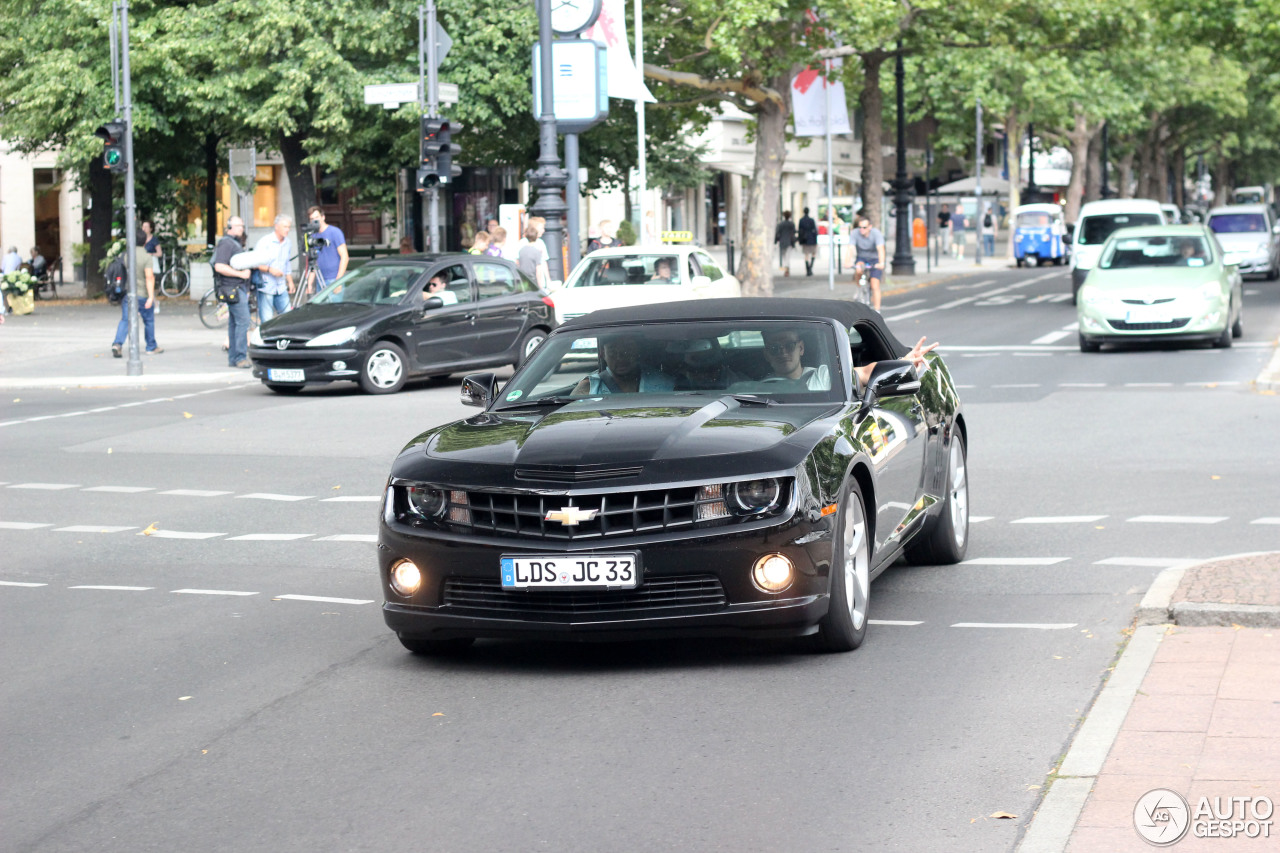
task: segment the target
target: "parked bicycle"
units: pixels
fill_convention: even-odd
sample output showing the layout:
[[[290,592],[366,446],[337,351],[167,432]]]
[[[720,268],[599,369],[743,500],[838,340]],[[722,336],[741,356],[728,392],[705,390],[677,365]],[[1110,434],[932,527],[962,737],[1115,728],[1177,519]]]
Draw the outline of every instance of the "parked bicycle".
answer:
[[[167,297],[178,297],[186,294],[190,286],[190,266],[189,253],[181,246],[177,244],[166,244],[161,261],[161,270],[158,277],[161,291]]]
[[[209,329],[225,328],[228,322],[229,310],[228,306],[217,299],[215,288],[211,287],[202,297],[199,303],[199,316],[202,323]],[[250,290],[248,294],[251,330],[259,325],[256,291]]]

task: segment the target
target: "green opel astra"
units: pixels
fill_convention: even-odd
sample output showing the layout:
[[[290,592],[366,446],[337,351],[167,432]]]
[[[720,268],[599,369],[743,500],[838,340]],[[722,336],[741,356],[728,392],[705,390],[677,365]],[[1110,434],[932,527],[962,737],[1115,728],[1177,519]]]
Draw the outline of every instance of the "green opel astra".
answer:
[[[1145,341],[1207,341],[1223,349],[1243,334],[1241,277],[1237,265],[1225,263],[1224,252],[1211,231],[1202,225],[1126,227],[1113,233],[1103,248],[1100,259],[1080,289],[1077,306],[1080,351],[1097,352],[1103,344]]]

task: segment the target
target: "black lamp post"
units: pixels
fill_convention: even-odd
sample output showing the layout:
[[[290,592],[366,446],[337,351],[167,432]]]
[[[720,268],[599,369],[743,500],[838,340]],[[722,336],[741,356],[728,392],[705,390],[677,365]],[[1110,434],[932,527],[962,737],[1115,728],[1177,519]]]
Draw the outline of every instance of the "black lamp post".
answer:
[[[897,116],[896,172],[894,183],[894,202],[896,210],[895,231],[895,252],[891,262],[893,275],[915,275],[915,261],[912,253],[910,213],[909,206],[912,200],[911,183],[908,179],[906,159],[904,85],[904,62],[901,43],[899,39],[895,67],[895,77]]]
[[[1104,122],[1101,131],[1102,136],[1101,141],[1101,174],[1100,197],[1104,199],[1110,198],[1112,194],[1109,185],[1108,165],[1109,157],[1108,123]]]
[[[538,0],[537,8],[539,23],[541,112],[539,117],[540,135],[540,152],[537,169],[527,173],[529,184],[537,190],[537,199],[529,209],[529,213],[546,218],[545,242],[548,252],[548,270],[551,280],[563,281],[565,277],[563,263],[563,228],[567,206],[561,194],[568,183],[568,173],[562,168],[557,149],[557,127],[554,114],[552,36],[550,0]]]
[[[1035,147],[1034,122],[1028,124],[1028,182],[1026,190],[1026,197],[1024,203],[1038,203],[1039,190],[1035,182]]]

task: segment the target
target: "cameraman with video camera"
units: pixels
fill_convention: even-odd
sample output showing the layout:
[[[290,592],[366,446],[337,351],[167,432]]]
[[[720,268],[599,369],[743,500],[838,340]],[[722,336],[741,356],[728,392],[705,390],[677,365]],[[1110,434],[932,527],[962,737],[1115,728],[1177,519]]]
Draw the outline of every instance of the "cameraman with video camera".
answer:
[[[346,272],[349,261],[349,256],[344,233],[339,228],[327,225],[323,211],[317,206],[311,206],[307,213],[309,222],[305,229],[308,241],[319,249],[316,254],[316,262],[322,281],[317,284],[314,270],[309,275],[306,286],[307,293],[311,294],[334,282]]]

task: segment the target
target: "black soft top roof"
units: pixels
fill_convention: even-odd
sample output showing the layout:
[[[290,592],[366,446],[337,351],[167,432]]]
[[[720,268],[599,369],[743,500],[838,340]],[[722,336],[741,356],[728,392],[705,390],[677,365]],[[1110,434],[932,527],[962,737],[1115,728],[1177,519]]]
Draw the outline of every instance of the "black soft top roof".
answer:
[[[900,357],[910,351],[888,329],[881,314],[863,304],[844,300],[797,298],[772,298],[742,297],[671,302],[649,305],[599,310],[570,320],[560,327],[569,330],[580,327],[651,322],[656,323],[703,320],[834,320],[847,330],[857,324],[875,326],[884,340]]]

